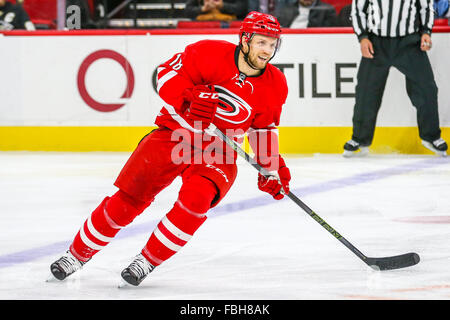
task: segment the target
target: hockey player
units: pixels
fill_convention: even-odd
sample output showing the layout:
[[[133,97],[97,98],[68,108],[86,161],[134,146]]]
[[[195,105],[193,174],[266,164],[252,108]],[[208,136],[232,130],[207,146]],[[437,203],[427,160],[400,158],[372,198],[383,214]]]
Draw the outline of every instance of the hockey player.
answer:
[[[112,240],[118,231],[129,224],[151,204],[157,194],[171,183],[176,177],[181,176],[182,185],[175,203],[172,208],[159,223],[143,248],[131,264],[122,271],[121,276],[127,283],[137,286],[156,267],[168,259],[183,247],[207,218],[207,211],[218,204],[228,192],[237,175],[236,154],[216,137],[209,136],[204,129],[212,123],[236,141],[241,141],[243,133],[247,133],[256,160],[273,174],[268,177],[258,175],[258,189],[271,194],[276,200],[284,198],[283,192],[289,192],[290,172],[278,151],[277,127],[288,90],[285,77],[282,72],[269,63],[279,47],[281,30],[278,21],[273,16],[251,11],[243,21],[240,30],[239,45],[217,40],[203,40],[187,46],[184,52],[178,53],[158,67],[157,86],[158,93],[165,103],[155,121],[158,128],[143,138],[121,171],[115,183],[119,190],[113,195],[104,199],[88,218],[76,235],[68,251],[50,266],[52,274],[61,281],[79,269]]]

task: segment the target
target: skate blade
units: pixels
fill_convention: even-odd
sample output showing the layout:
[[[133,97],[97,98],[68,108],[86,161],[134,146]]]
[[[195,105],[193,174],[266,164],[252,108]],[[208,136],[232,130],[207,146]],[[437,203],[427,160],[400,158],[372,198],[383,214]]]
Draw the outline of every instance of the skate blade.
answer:
[[[132,287],[129,283],[122,279],[119,282],[118,286],[117,286],[119,289],[128,287]]]
[[[61,280],[59,280],[55,277],[54,276],[52,273],[50,273],[45,281],[46,282],[58,282]]]
[[[344,150],[343,155],[343,157],[349,158],[356,157],[364,157],[368,155],[369,153],[369,148],[367,147],[359,147],[361,148],[357,151],[352,151]]]

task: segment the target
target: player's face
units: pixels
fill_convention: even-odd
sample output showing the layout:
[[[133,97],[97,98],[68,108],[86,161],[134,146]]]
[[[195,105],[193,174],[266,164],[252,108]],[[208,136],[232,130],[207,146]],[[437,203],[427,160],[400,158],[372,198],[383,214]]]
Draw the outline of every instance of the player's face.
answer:
[[[7,0],[0,0],[0,6],[4,6],[6,1]]]
[[[251,64],[258,69],[264,69],[271,58],[274,54],[278,43],[278,39],[271,37],[263,35],[255,34],[249,42],[247,42],[249,46],[249,54],[248,58]]]

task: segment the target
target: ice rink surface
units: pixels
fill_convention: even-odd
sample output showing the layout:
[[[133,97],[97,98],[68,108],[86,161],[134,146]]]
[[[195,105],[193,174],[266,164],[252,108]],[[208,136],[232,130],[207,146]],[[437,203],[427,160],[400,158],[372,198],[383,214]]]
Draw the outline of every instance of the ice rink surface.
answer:
[[[407,155],[371,155],[365,158],[346,159],[339,155],[312,155],[285,158],[292,174],[291,190],[329,224],[367,256],[382,257],[417,251],[422,260],[418,265],[400,270],[377,272],[372,270],[288,198],[277,202],[256,188],[256,170],[240,159],[238,178],[224,201],[208,214],[208,219],[183,249],[159,267],[138,287],[117,289],[121,271],[140,251],[158,222],[172,206],[177,197],[180,181],[176,181],[159,195],[151,206],[76,274],[62,282],[46,282],[50,264],[64,252],[85,220],[103,199],[117,190],[112,184],[130,153],[70,153],[0,152],[0,299],[5,300],[72,300],[117,299],[178,300],[241,299],[264,300],[450,300],[450,157]]]

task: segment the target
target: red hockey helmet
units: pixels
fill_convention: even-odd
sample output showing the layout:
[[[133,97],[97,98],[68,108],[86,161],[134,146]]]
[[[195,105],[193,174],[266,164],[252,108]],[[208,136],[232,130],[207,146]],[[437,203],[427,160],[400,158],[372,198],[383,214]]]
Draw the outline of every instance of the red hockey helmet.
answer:
[[[255,33],[272,37],[279,39],[281,34],[281,28],[279,22],[273,15],[252,11],[245,17],[241,25],[240,30],[240,39],[242,39],[242,34],[247,33],[251,35]]]

